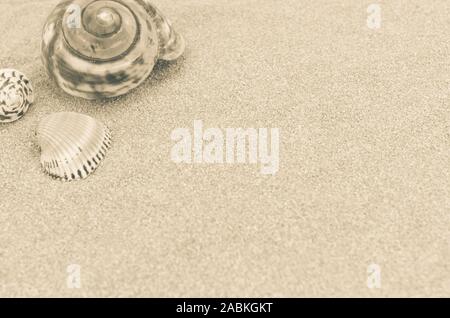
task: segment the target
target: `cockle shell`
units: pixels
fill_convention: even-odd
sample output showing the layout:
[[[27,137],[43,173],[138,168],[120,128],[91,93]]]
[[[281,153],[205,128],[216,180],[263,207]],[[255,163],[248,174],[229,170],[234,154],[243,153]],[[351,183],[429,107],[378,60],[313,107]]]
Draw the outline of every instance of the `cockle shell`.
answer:
[[[26,112],[34,100],[33,89],[30,81],[22,72],[12,69],[0,69],[0,123],[7,123],[15,121],[21,118]]]
[[[43,32],[42,49],[42,60],[49,75],[64,91],[74,96],[90,99],[106,98],[119,96],[125,94],[142,83],[149,75],[158,59],[167,60],[175,60],[183,54],[185,47],[185,39],[175,31],[168,20],[147,0],[62,0],[47,19]]]
[[[100,164],[111,144],[111,137],[109,129],[104,125],[90,116],[71,112],[63,112],[49,115],[40,122],[36,133],[39,145],[41,149],[41,164],[45,172],[49,175],[57,179],[68,181],[83,179],[90,175]]]

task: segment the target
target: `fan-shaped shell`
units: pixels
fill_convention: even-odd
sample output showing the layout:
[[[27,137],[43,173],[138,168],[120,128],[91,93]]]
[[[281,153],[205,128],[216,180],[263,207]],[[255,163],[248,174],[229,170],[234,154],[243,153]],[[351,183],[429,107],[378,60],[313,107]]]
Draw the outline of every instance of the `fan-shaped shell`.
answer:
[[[37,135],[38,143],[41,149],[41,164],[45,172],[54,178],[69,181],[83,179],[90,175],[100,164],[111,144],[111,137],[109,129],[104,125],[90,116],[77,113],[67,112],[50,114],[40,122],[37,131]]]
[[[63,90],[72,95],[89,99],[105,98],[119,96],[125,94],[142,83],[149,75],[158,59],[172,60],[177,58],[184,52],[185,41],[172,27],[157,9],[146,0],[65,0],[60,2],[48,18],[44,27],[42,46],[42,59],[49,75]]]
[[[25,114],[29,107],[33,102],[34,98],[32,86],[28,78],[22,72],[12,69],[0,69],[0,123],[6,123],[15,121],[21,118]]]

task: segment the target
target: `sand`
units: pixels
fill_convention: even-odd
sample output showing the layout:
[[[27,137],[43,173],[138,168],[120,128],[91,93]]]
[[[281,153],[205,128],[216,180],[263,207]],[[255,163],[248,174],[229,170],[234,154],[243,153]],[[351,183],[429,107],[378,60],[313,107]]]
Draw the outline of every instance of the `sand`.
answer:
[[[160,64],[147,82],[126,97],[95,102],[74,98],[57,89],[44,72],[39,53],[41,27],[56,0],[0,0],[0,67],[18,68],[29,76],[35,88],[36,102],[23,119],[0,127],[0,296],[82,297],[101,296],[193,297],[264,296],[280,297],[321,296],[450,296],[450,171],[449,166],[450,126],[449,94],[450,76],[450,2],[446,0],[379,1],[382,7],[382,27],[376,31],[366,27],[368,1],[182,0],[154,1],[188,40],[186,56],[174,64]],[[111,127],[115,144],[96,173],[82,182],[59,183],[44,175],[39,164],[39,151],[34,134],[38,121],[48,114],[61,111],[75,111],[93,116]],[[274,176],[262,175],[254,165],[177,165],[170,160],[172,130],[178,127],[192,127],[194,119],[202,120],[206,127],[275,127],[280,129],[280,171]],[[81,266],[81,289],[68,289],[66,268],[72,263]],[[368,265],[377,263],[381,270],[381,288],[370,289],[367,285]]]

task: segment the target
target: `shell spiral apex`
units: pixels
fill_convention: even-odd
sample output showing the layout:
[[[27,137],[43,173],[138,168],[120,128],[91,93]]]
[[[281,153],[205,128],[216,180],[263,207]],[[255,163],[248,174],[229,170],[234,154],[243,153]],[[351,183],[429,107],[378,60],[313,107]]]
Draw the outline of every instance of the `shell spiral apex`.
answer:
[[[33,89],[30,81],[22,72],[12,69],[0,69],[0,123],[7,123],[15,121],[21,118],[26,112],[34,100]]]
[[[115,97],[125,94],[142,83],[149,75],[158,59],[167,60],[175,60],[183,54],[185,47],[185,39],[175,31],[168,20],[147,0],[63,0],[56,7],[47,20],[43,30],[42,51],[42,59],[48,73],[58,86],[71,95],[91,99]]]
[[[104,158],[107,151],[111,145],[111,135],[109,130],[106,126],[89,116],[81,114],[68,112],[50,114],[40,122],[36,133],[39,145],[41,149],[41,163],[42,167],[46,173],[56,179],[66,181],[79,180],[88,177],[99,165]]]

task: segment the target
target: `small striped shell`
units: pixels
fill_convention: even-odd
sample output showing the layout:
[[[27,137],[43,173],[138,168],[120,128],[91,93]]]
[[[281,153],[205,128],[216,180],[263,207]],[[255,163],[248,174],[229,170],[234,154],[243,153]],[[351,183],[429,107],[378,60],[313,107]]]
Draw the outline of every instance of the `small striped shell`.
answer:
[[[56,7],[47,19],[43,29],[42,52],[42,61],[49,75],[66,93],[87,99],[95,99],[115,97],[126,94],[147,79],[158,59],[175,60],[183,54],[185,47],[185,42],[182,36],[175,31],[168,20],[147,0],[63,0]]]
[[[111,144],[111,137],[109,129],[101,123],[89,116],[77,113],[67,112],[50,114],[40,122],[36,133],[39,145],[41,149],[41,165],[45,172],[53,178],[68,181],[84,179],[92,173],[99,166]]]
[[[34,99],[33,91],[31,83],[25,75],[19,71],[12,69],[0,69],[0,123],[7,123],[15,121],[21,118],[26,112],[31,104],[33,103]]]

